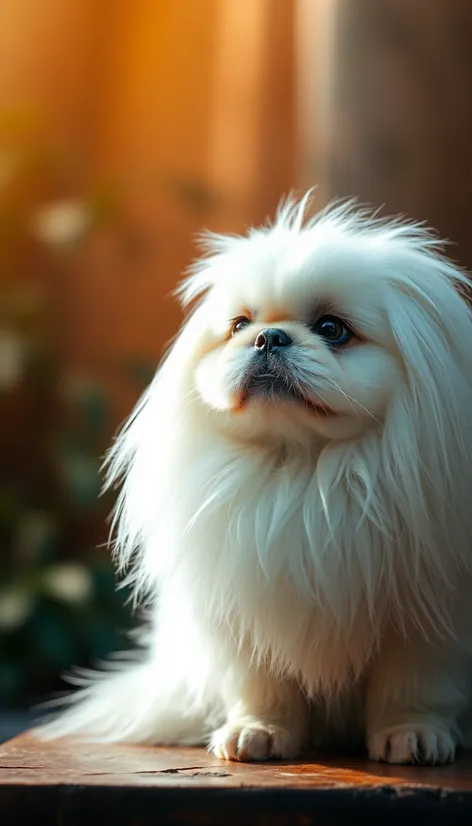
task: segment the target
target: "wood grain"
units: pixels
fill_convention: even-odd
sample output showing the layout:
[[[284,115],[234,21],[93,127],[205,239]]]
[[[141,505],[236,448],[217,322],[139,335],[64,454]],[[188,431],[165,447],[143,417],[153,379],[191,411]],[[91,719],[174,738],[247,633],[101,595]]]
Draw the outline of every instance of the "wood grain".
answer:
[[[318,755],[291,763],[241,764],[219,761],[201,749],[146,748],[120,745],[87,745],[67,740],[46,744],[37,742],[32,735],[25,735],[4,745],[0,751],[0,821],[2,825],[30,823],[70,826],[81,823],[131,823],[142,826],[153,823],[224,824],[228,826],[239,824],[334,824],[353,823],[360,816],[363,823],[399,823],[419,814],[435,823],[470,823],[472,815],[472,757],[462,757],[455,765],[441,768],[395,767],[371,763],[362,759],[322,758]]]

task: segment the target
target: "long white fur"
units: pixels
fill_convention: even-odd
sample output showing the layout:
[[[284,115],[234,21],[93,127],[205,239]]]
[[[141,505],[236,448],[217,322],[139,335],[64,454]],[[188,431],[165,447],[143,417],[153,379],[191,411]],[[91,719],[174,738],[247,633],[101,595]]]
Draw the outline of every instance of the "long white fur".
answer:
[[[152,616],[138,655],[85,680],[85,686],[70,698],[67,710],[41,731],[43,736],[81,735],[88,739],[170,744],[209,743],[217,756],[247,759],[294,755],[309,741],[340,736],[344,742],[363,737],[374,759],[444,761],[452,760],[456,744],[469,738],[465,720],[470,703],[472,607],[471,568],[472,484],[472,318],[458,290],[467,278],[440,253],[437,241],[420,225],[374,219],[351,204],[334,206],[304,224],[305,200],[283,204],[274,226],[252,231],[247,238],[207,236],[208,255],[197,264],[179,292],[185,304],[195,305],[187,321],[107,459],[107,486],[121,485],[114,522],[116,563],[134,582],[137,598],[146,600]],[[354,315],[372,349],[352,349],[339,369],[332,356],[303,344],[293,369],[302,384],[343,412],[336,429],[308,422],[308,414],[275,402],[273,415],[255,404],[236,414],[229,401],[242,382],[247,348],[225,356],[228,308],[286,303],[293,294],[304,304],[311,289],[314,301],[328,296]]]

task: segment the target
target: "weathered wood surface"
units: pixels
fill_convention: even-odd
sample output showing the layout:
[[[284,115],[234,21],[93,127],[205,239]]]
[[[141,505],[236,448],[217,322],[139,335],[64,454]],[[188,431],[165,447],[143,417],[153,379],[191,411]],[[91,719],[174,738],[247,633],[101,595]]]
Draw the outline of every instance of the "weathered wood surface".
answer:
[[[66,740],[50,744],[39,743],[29,734],[0,747],[0,823],[5,826],[26,824],[72,826],[80,824],[134,824],[140,826],[151,824],[226,824],[260,824],[264,826],[370,823],[374,824],[409,823],[413,817],[427,817],[430,823],[472,823],[472,757],[461,757],[455,765],[441,768],[400,767],[375,764],[361,759],[323,758],[319,755],[291,763],[243,764],[221,762],[200,749],[164,749],[109,745],[87,745]]]

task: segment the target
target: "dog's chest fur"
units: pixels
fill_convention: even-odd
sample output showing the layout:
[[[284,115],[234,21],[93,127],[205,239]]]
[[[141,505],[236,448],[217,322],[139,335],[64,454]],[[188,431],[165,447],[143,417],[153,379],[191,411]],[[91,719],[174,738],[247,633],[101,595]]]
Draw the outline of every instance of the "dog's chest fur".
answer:
[[[251,463],[246,455],[244,461],[236,457],[232,462],[223,462],[209,471],[207,485],[192,493],[184,539],[178,550],[178,569],[196,616],[203,614],[214,624],[220,624],[226,633],[243,646],[251,646],[254,656],[301,679],[309,691],[343,685],[353,677],[359,677],[374,654],[387,619],[391,598],[383,575],[391,562],[387,540],[372,524],[349,494],[342,475],[325,503],[317,469],[307,464],[306,457],[298,456],[282,465],[255,457]]]

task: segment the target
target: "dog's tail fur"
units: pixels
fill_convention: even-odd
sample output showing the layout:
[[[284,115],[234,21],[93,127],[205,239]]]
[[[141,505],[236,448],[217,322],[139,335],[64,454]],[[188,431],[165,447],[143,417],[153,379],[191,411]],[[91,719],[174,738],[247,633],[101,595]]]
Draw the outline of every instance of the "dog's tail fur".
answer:
[[[68,679],[81,688],[62,700],[53,702],[56,707],[62,707],[59,713],[37,728],[35,732],[41,739],[49,740],[69,736],[76,736],[91,742],[120,742],[168,745],[201,745],[207,742],[213,729],[219,724],[217,705],[206,689],[198,696],[190,687],[187,675],[175,667],[175,651],[172,662],[168,662],[170,652],[148,650],[140,660],[128,658],[107,664],[107,669],[101,672],[82,672]]]

